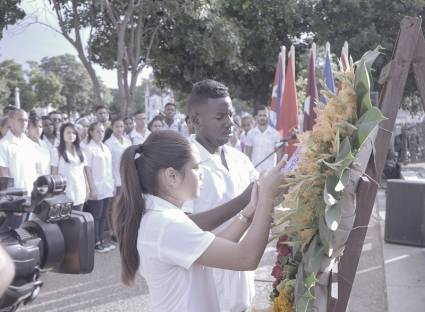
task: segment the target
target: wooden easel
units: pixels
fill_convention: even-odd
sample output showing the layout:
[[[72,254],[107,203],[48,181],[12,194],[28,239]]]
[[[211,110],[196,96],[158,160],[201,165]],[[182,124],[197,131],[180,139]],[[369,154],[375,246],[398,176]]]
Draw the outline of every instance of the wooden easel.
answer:
[[[383,85],[379,100],[379,108],[388,119],[381,123],[375,142],[376,153],[370,159],[365,173],[375,181],[380,181],[397,115],[400,105],[410,67],[413,66],[414,73],[418,89],[425,109],[425,40],[421,25],[423,21],[419,18],[405,17],[402,21],[398,39],[394,49],[391,62],[383,68],[379,82]],[[349,236],[345,250],[338,267],[338,299],[329,298],[329,312],[342,312],[346,310],[366,234],[376,195],[379,186],[371,180],[361,180],[357,190],[357,213],[353,229]]]

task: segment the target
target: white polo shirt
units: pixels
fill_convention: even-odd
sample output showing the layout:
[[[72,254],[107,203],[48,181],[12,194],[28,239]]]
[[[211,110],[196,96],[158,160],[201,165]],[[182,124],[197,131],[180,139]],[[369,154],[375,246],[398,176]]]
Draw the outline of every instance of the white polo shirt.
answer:
[[[207,211],[227,202],[241,194],[251,182],[257,178],[257,173],[246,155],[232,147],[227,145],[223,145],[218,153],[214,154],[209,153],[201,144],[197,142],[194,135],[190,137],[190,141],[195,152],[200,154],[200,167],[202,174],[202,180],[200,196],[196,200],[186,203],[183,208],[185,212],[190,212],[197,213]],[[254,278],[254,272],[243,272],[209,268],[213,273],[214,278],[221,311],[243,311],[249,308],[255,293]],[[229,170],[222,165],[220,154],[223,150]],[[213,232],[219,232],[233,221],[229,220]]]
[[[46,136],[44,136],[42,140],[43,140],[51,151],[55,148],[59,146],[60,141],[58,137],[56,137],[53,144],[48,140]]]
[[[269,125],[263,133],[257,126],[249,131],[246,138],[245,145],[252,147],[252,151],[251,158],[254,167],[262,161],[266,157],[275,150],[276,146],[280,143],[281,138],[279,132],[271,127]],[[276,165],[277,157],[276,152],[255,169],[259,172],[269,170]]]
[[[109,139],[105,141],[105,145],[110,149],[112,155],[112,159],[113,175],[115,187],[117,187],[121,186],[120,169],[120,165],[121,157],[124,151],[127,147],[131,146],[131,141],[127,138],[123,136],[123,141],[122,143],[118,140],[114,134],[113,133]]]
[[[146,127],[145,130],[144,134],[142,134],[134,129],[132,131],[129,135],[130,140],[132,144],[133,145],[142,144],[147,138],[150,134],[151,133]]]
[[[49,147],[45,141],[43,140],[39,140],[38,143],[33,141],[30,139],[34,146],[36,153],[34,156],[37,160],[36,168],[38,177],[39,176],[43,175],[47,175],[51,173],[50,167],[51,165],[51,151]]]
[[[57,148],[53,148],[51,155],[51,166],[58,167],[58,173],[66,179],[67,185],[65,191],[66,195],[72,200],[74,205],[79,205],[84,203],[86,198],[87,193],[86,188],[86,182],[84,172],[84,168],[87,164],[86,163],[86,157],[83,152],[84,159],[82,163],[77,155],[74,155],[70,153],[66,152],[67,158],[68,156],[69,163],[65,161],[63,157],[59,157],[59,154]]]
[[[137,247],[140,259],[139,273],[145,278],[149,289],[151,310],[157,312],[219,312],[218,301],[211,272],[195,262],[211,244],[216,236],[210,232],[204,232],[180,209],[169,202],[152,195],[145,195],[146,205],[146,211],[142,218],[138,233]]]
[[[33,184],[37,178],[37,158],[33,156],[37,154],[37,153],[33,143],[24,133],[20,137],[14,136],[10,130],[6,134],[0,141],[0,166],[8,168],[10,176],[14,179],[14,187],[19,188],[25,188],[28,192],[30,194],[33,188]]]
[[[99,200],[113,196],[114,188],[114,183],[112,171],[112,157],[111,153],[109,149],[106,145],[101,142],[98,144],[92,140],[84,147],[84,152],[87,159],[86,160],[87,166],[91,168],[93,179],[94,184],[97,197],[96,200]]]
[[[181,126],[180,121],[179,121],[176,119],[174,119],[172,124],[170,125],[168,125],[165,121],[164,119],[163,123],[162,130],[171,130],[179,132],[181,132]]]

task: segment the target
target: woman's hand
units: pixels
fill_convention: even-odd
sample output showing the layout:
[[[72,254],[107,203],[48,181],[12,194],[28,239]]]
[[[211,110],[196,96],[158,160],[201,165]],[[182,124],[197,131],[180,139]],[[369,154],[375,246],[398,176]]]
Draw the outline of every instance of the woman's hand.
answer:
[[[282,185],[285,184],[285,177],[282,171],[282,169],[286,163],[286,157],[283,157],[276,166],[267,172],[262,176],[260,178],[258,182],[259,186],[259,193],[258,191],[259,196],[263,196],[267,198],[273,199],[279,195],[282,191]]]
[[[91,190],[89,194],[89,200],[96,200],[97,198],[97,194],[95,190]]]
[[[242,214],[247,217],[247,218],[252,219],[253,215],[254,215],[258,200],[258,184],[256,180],[253,184],[253,185],[251,193],[251,197],[250,201],[246,207],[242,210]]]

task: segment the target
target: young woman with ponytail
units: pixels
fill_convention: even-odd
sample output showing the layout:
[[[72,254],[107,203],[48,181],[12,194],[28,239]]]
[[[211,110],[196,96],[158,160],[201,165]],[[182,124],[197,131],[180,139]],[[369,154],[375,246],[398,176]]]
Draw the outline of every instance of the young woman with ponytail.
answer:
[[[151,134],[143,144],[132,146],[126,149],[122,157],[120,170],[122,183],[121,193],[113,208],[113,219],[118,239],[122,265],[122,279],[125,285],[132,285],[137,271],[146,279],[151,299],[151,310],[158,312],[199,312],[219,312],[217,297],[211,271],[207,267],[214,267],[232,270],[252,270],[257,267],[267,243],[274,199],[279,194],[279,186],[283,184],[282,162],[261,178],[253,188],[250,202],[230,225],[220,233],[216,235],[201,228],[215,227],[219,225],[217,213],[221,208],[214,209],[202,215],[210,214],[214,221],[208,224],[195,215],[188,216],[180,209],[184,202],[199,196],[199,160],[192,150],[189,142],[177,132],[164,130]]]

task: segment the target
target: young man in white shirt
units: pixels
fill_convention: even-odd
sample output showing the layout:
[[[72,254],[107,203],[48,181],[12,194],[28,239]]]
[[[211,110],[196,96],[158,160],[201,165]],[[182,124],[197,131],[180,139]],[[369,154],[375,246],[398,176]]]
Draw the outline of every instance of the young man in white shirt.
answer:
[[[262,105],[256,108],[255,119],[256,117],[257,126],[248,132],[245,143],[245,152],[252,162],[258,172],[267,171],[274,167],[281,158],[282,156],[282,149],[278,147],[281,145],[281,138],[279,132],[273,128],[269,126],[269,112],[266,106]]]
[[[0,141],[0,176],[5,177],[10,177],[14,179],[14,187],[25,189],[29,195],[33,188],[33,184],[37,177],[37,159],[35,156],[37,152],[32,141],[24,134],[28,124],[28,115],[23,109],[18,109],[9,112],[9,130],[5,136]],[[13,227],[18,227],[23,220],[23,216],[19,216],[9,225]]]
[[[134,117],[135,121],[135,128],[129,135],[130,141],[131,141],[133,145],[140,144],[144,142],[151,132],[147,129],[146,122],[146,115],[143,111],[140,111],[136,112]]]
[[[186,203],[183,208],[186,212],[201,213],[228,202],[244,192],[257,175],[255,170],[246,155],[227,145],[226,145],[232,132],[233,123],[232,118],[233,108],[227,87],[217,81],[205,80],[194,84],[188,103],[190,116],[196,130],[196,134],[190,138],[193,149],[200,154],[200,167],[202,171],[202,177],[201,194],[196,200]],[[225,311],[240,312],[249,308],[255,292],[253,272],[242,272],[218,269],[211,269],[214,279],[221,312]],[[223,228],[219,227],[213,231],[218,232]]]
[[[175,120],[176,110],[176,105],[170,102],[165,105],[164,110],[164,120],[162,129],[165,130],[171,130],[176,131],[180,133],[182,132],[182,127],[180,122],[176,119]]]

